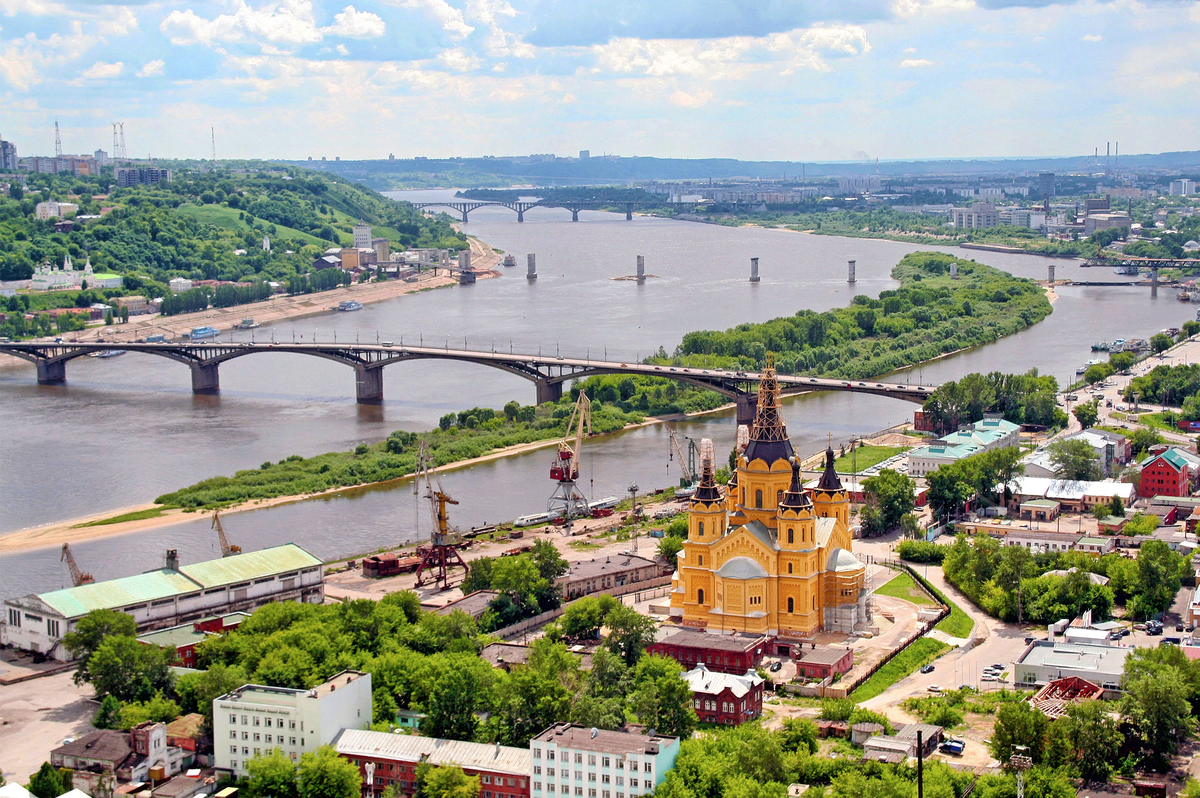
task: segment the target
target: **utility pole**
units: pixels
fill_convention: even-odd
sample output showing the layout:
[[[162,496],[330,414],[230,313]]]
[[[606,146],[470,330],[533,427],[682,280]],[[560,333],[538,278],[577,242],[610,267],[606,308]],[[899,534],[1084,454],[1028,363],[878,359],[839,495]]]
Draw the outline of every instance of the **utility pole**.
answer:
[[[1025,746],[1013,746],[1014,754],[1010,757],[1009,764],[1010,768],[1016,771],[1017,781],[1017,798],[1024,798],[1025,793],[1024,789],[1025,785],[1024,772],[1032,766],[1033,762],[1031,757],[1027,753],[1029,749]]]

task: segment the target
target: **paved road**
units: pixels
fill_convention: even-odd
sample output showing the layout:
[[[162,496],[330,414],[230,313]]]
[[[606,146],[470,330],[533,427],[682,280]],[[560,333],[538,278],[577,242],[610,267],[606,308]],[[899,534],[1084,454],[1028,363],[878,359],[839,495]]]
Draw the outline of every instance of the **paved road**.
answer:
[[[67,672],[11,685],[0,686],[0,770],[8,782],[27,783],[30,777],[49,756],[50,751],[60,745],[66,736],[78,737],[92,731],[91,720],[98,707],[85,699],[94,693],[89,685],[77,686],[72,681],[73,672]]]

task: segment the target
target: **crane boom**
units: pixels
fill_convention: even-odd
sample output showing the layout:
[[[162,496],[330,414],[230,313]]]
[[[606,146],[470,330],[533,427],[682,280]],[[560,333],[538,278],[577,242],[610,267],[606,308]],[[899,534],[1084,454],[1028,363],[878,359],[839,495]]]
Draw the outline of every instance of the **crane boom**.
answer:
[[[679,463],[680,472],[683,479],[686,484],[690,484],[696,481],[696,476],[693,471],[691,465],[691,458],[686,457],[679,441],[677,434],[673,427],[668,427],[668,431],[672,449]],[[690,438],[688,443],[691,444]]]
[[[219,516],[219,511],[214,511],[210,528],[215,529],[218,534],[219,542],[223,557],[227,557],[242,552],[242,548],[238,545],[231,545],[228,541]]]
[[[419,484],[423,479],[426,490],[424,496],[429,501],[434,525],[430,544],[416,573],[418,586],[425,584],[425,571],[433,571],[433,581],[446,589],[450,587],[447,569],[456,565],[462,567],[465,571],[467,567],[457,549],[463,542],[462,536],[449,524],[446,506],[450,504],[457,505],[459,502],[450,497],[443,488],[427,442],[422,441],[418,449],[413,492],[419,492]]]
[[[69,568],[74,587],[94,582],[94,578],[90,573],[82,572],[76,563],[68,544],[64,543],[62,547],[60,561],[66,561]]]
[[[554,461],[550,469],[550,478],[557,483],[555,491],[548,500],[547,511],[552,517],[566,519],[583,516],[589,513],[588,502],[577,489],[576,484],[580,472],[581,450],[585,432],[591,433],[591,401],[584,391],[580,391],[575,405],[564,431],[564,437],[559,441]]]

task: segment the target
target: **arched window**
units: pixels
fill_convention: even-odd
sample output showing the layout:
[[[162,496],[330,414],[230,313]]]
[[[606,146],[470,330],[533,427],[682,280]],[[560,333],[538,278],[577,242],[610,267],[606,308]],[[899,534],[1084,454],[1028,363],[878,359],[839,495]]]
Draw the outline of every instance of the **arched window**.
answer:
[[[789,527],[787,531],[787,540],[788,544],[794,544],[794,528]]]
[[[698,535],[703,538],[704,532],[704,521],[698,521]]]
[[[757,489],[755,492],[755,507],[762,510],[763,504],[763,493],[761,489]]]
[[[781,490],[777,490],[776,504],[777,506],[782,503],[783,491]]]
[[[794,613],[794,598],[789,597],[787,601],[787,611],[789,614]]]
[[[703,555],[698,555],[698,564],[699,566],[703,566]]]
[[[788,565],[788,573],[791,574],[793,573],[793,564],[789,562]]]
[[[697,594],[697,603],[703,605],[704,603],[704,589],[698,589]]]

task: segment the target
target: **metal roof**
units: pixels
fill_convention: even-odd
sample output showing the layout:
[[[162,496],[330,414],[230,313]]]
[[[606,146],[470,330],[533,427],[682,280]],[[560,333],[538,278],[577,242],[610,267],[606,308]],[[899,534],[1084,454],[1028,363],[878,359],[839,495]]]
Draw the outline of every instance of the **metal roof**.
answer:
[[[768,575],[759,563],[747,557],[735,557],[728,561],[717,571],[717,575],[727,578],[740,580],[762,578]]]
[[[41,600],[66,618],[81,616],[95,609],[117,609],[199,590],[204,587],[176,570],[161,569],[145,573],[113,580],[92,583],[38,595]]]
[[[696,667],[682,675],[692,692],[708,695],[718,695],[728,688],[735,698],[742,698],[757,686],[763,684],[764,680],[753,671],[740,675],[711,671],[701,662]]]
[[[333,746],[340,755],[388,759],[409,762],[428,762],[434,765],[446,765],[455,764],[465,769],[493,771],[528,777],[531,772],[532,757],[529,749],[506,746],[439,739],[364,730],[345,729],[334,739]]]
[[[279,546],[180,567],[180,571],[206,588],[216,587],[299,569],[322,565],[322,561],[294,543]]]

